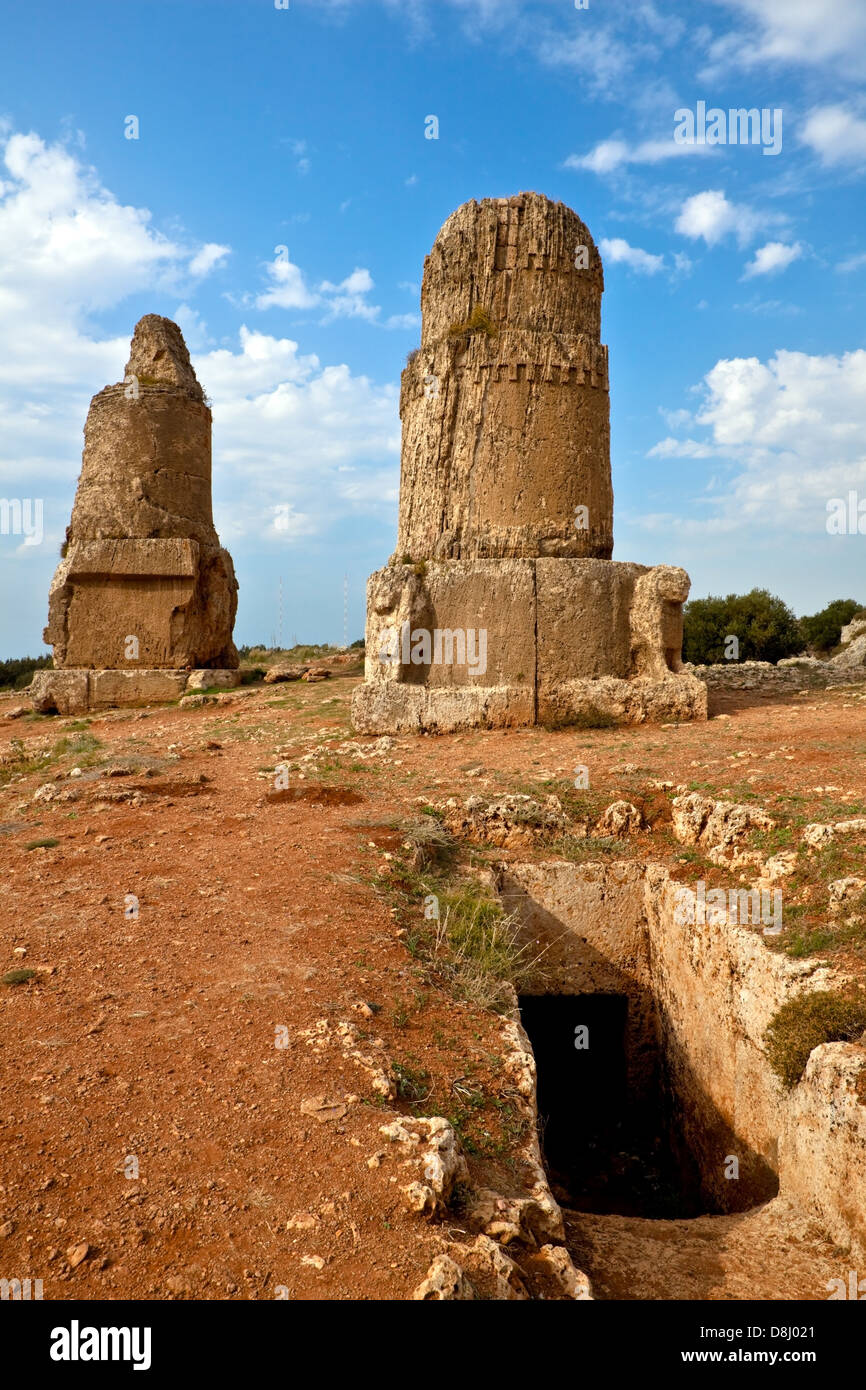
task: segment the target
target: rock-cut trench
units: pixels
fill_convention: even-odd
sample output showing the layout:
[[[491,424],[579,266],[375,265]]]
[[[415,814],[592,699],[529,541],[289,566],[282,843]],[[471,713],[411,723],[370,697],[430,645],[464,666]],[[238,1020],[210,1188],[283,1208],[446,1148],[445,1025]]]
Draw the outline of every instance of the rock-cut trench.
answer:
[[[575,865],[560,862],[502,865],[498,885],[504,908],[517,914],[525,946],[543,962],[538,985],[519,997],[521,1020],[535,1055],[540,1142],[551,1189],[562,1207],[572,1260],[589,1275],[598,1299],[827,1299],[828,1281],[846,1276],[862,1244],[863,1195],[850,1192],[851,1163],[864,1164],[862,1105],[829,1121],[825,1085],[860,1063],[844,1044],[824,1045],[794,1097],[782,1089],[770,1069],[760,1040],[769,1017],[791,990],[810,986],[803,967],[769,951],[754,929],[683,924],[671,908],[677,888],[662,868],[632,862]]]

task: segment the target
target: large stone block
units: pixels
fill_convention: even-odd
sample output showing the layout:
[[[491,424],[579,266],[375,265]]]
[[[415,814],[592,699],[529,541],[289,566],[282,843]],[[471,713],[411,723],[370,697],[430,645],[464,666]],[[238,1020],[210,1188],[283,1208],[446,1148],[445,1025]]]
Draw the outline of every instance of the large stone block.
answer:
[[[594,559],[539,559],[536,563],[538,618],[538,678],[540,690],[553,689],[575,678],[592,679],[609,676],[627,680],[632,674],[630,617],[636,582],[647,567]]]
[[[395,565],[377,572],[369,579],[365,674],[368,682],[437,687],[522,687],[533,691],[535,679],[535,574],[532,560],[428,562],[418,566]]]
[[[363,732],[445,731],[475,726],[500,727],[534,723],[569,724],[637,723],[706,718],[706,688],[702,681],[680,674],[675,613],[689,588],[685,571],[663,566],[653,568],[598,559],[537,559],[433,561],[416,566],[396,565],[375,573],[368,582],[365,684],[354,695],[352,709],[354,727]]]
[[[64,715],[77,714],[88,710],[88,672],[81,670],[58,670],[46,669],[35,672],[28,691],[34,710],[40,713],[56,713]]]
[[[185,692],[188,672],[157,668],[157,670],[103,670],[90,672],[89,691],[90,708],[94,710],[130,706],[134,707],[176,700]]]

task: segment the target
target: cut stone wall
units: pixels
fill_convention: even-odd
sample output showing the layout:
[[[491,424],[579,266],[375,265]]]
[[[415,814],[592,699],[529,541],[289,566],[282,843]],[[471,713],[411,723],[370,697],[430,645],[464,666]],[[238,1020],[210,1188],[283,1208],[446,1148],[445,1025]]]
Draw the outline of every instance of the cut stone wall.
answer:
[[[803,992],[838,987],[840,976],[819,962],[794,960],[768,949],[758,930],[728,924],[688,922],[679,893],[691,893],[660,865],[639,866],[632,862],[578,865],[557,862],[502,865],[498,875],[503,906],[519,913],[525,940],[533,951],[544,945],[550,992],[615,992],[629,996],[629,1045],[639,1049],[631,1071],[637,1082],[649,1075],[641,1060],[641,1045],[658,1044],[675,1120],[673,1131],[698,1159],[706,1197],[719,1210],[739,1210],[772,1194],[771,1175],[777,1176],[780,1196],[794,1201],[843,1249],[866,1259],[866,1054],[866,1047],[851,1043],[828,1043],[813,1050],[800,1083],[787,1091],[769,1066],[763,1043],[765,1028],[781,1004]],[[724,1176],[729,1155],[739,1158],[739,1180]]]

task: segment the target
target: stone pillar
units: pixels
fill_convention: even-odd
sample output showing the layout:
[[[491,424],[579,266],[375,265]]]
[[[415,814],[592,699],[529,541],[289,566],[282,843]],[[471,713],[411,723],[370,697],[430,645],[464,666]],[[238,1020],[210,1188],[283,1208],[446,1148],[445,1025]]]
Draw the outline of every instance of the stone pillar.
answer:
[[[401,399],[403,440],[397,561],[550,556],[610,558],[613,544],[607,348],[599,341],[603,274],[600,256],[587,228],[573,210],[533,193],[464,204],[444,224],[427,259],[423,276],[421,345],[403,372]]]
[[[86,422],[82,468],[61,561],[52,582],[44,640],[54,647],[55,668],[80,672],[119,671],[127,673],[177,672],[196,668],[233,669],[240,663],[232,638],[238,587],[229,553],[222,548],[213,524],[211,493],[211,413],[195,374],[179,327],[166,318],[148,314],[137,323],[123,382],[105,388],[93,398]],[[111,688],[161,690],[160,681],[129,679]],[[38,688],[43,707],[50,707],[52,679],[48,671]],[[178,680],[164,684],[174,694]]]
[[[423,280],[421,344],[403,372],[401,403],[403,429],[398,547],[388,566],[368,582],[365,683],[353,696],[352,719],[359,732],[447,731],[474,726],[605,724],[706,717],[706,685],[681,673],[682,605],[689,592],[689,576],[679,567],[613,563],[607,350],[599,340],[603,268],[589,231],[574,212],[535,193],[462,205],[445,223],[426,262]]]

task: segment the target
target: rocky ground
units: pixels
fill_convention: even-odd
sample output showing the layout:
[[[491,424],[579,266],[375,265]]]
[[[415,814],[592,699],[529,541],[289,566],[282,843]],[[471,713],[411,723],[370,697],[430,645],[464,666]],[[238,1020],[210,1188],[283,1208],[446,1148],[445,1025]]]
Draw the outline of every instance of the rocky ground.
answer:
[[[766,948],[827,958],[861,976],[866,965],[866,926],[860,912],[866,872],[866,687],[764,699],[744,691],[718,697],[706,726],[500,731],[399,739],[354,736],[347,713],[356,675],[326,681],[250,687],[199,702],[74,720],[10,714],[21,699],[0,698],[1,969],[0,1094],[5,1141],[0,1150],[0,1276],[42,1278],[45,1298],[180,1298],[407,1299],[439,1254],[477,1240],[477,1192],[503,1193],[505,1203],[533,1182],[521,1091],[496,1004],[439,950],[424,915],[425,875],[452,832],[448,874],[472,874],[482,893],[489,867],[510,856],[641,856],[669,864],[684,881],[785,883],[785,931]],[[602,1298],[826,1298],[825,1283],[849,1262],[777,1202],[754,1213],[667,1223],[569,1213],[568,1246]],[[469,1164],[433,1217],[411,1209],[404,1190],[415,1172],[412,1147],[383,1135],[381,1127],[423,1116],[448,1118]],[[516,1242],[518,1279],[535,1295],[563,1296],[564,1285]],[[529,797],[542,812],[503,819],[488,803],[502,794]],[[474,1283],[488,1297],[495,1283],[489,1259]],[[719,801],[755,812],[744,819],[717,809]]]

